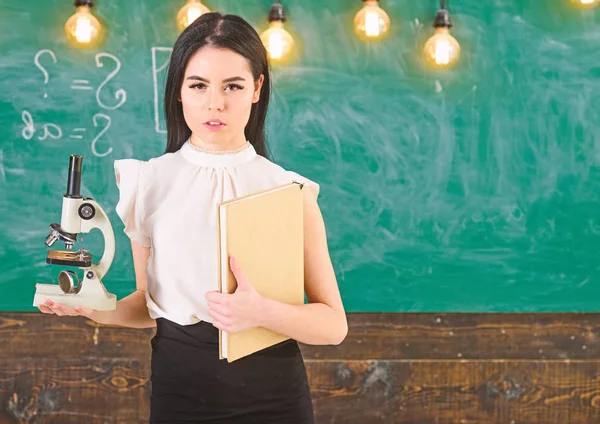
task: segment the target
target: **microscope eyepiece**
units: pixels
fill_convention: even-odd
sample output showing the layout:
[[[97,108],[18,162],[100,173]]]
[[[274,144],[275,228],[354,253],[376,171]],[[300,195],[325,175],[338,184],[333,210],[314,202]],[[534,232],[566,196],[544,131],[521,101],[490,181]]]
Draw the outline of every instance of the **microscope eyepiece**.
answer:
[[[70,155],[69,169],[68,174],[67,191],[64,197],[73,198],[80,198],[82,197],[80,193],[82,170],[82,166],[83,156],[79,155]]]

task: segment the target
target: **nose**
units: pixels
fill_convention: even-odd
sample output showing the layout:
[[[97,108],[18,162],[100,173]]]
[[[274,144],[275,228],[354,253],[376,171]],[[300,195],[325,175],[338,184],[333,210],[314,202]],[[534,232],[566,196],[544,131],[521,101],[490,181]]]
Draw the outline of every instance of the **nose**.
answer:
[[[212,90],[209,99],[209,106],[208,106],[211,111],[216,109],[222,111],[224,107],[224,96],[220,89],[214,89],[216,90]]]

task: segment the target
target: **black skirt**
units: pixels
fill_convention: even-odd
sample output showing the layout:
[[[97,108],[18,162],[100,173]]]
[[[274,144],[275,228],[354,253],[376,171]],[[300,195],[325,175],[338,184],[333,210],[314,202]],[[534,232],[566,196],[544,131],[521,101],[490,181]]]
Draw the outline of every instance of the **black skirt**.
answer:
[[[244,423],[313,424],[314,420],[309,387],[304,362],[296,340],[288,340],[231,363],[219,359],[218,348],[218,329],[206,322],[183,326],[163,318],[158,318],[156,335],[152,338],[150,423],[229,423],[233,424]]]

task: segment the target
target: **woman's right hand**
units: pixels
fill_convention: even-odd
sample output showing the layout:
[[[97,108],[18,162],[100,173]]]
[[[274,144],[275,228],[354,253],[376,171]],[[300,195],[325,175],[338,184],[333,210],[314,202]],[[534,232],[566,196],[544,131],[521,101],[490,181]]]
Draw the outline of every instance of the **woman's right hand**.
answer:
[[[74,308],[58,304],[48,299],[42,303],[38,305],[38,309],[43,313],[48,314],[54,314],[60,316],[83,316],[92,319],[92,315],[95,311],[91,309],[80,307],[76,307]]]

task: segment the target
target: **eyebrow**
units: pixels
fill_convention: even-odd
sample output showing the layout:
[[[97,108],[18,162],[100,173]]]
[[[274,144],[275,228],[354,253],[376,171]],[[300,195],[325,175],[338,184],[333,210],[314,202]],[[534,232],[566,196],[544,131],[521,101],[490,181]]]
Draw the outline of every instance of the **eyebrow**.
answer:
[[[224,83],[236,81],[246,81],[245,79],[239,76],[235,76],[235,77],[228,78],[223,80],[222,82]],[[207,79],[200,77],[201,76],[192,75],[187,78],[187,80],[196,80],[206,82],[206,83],[210,83],[211,82]]]

